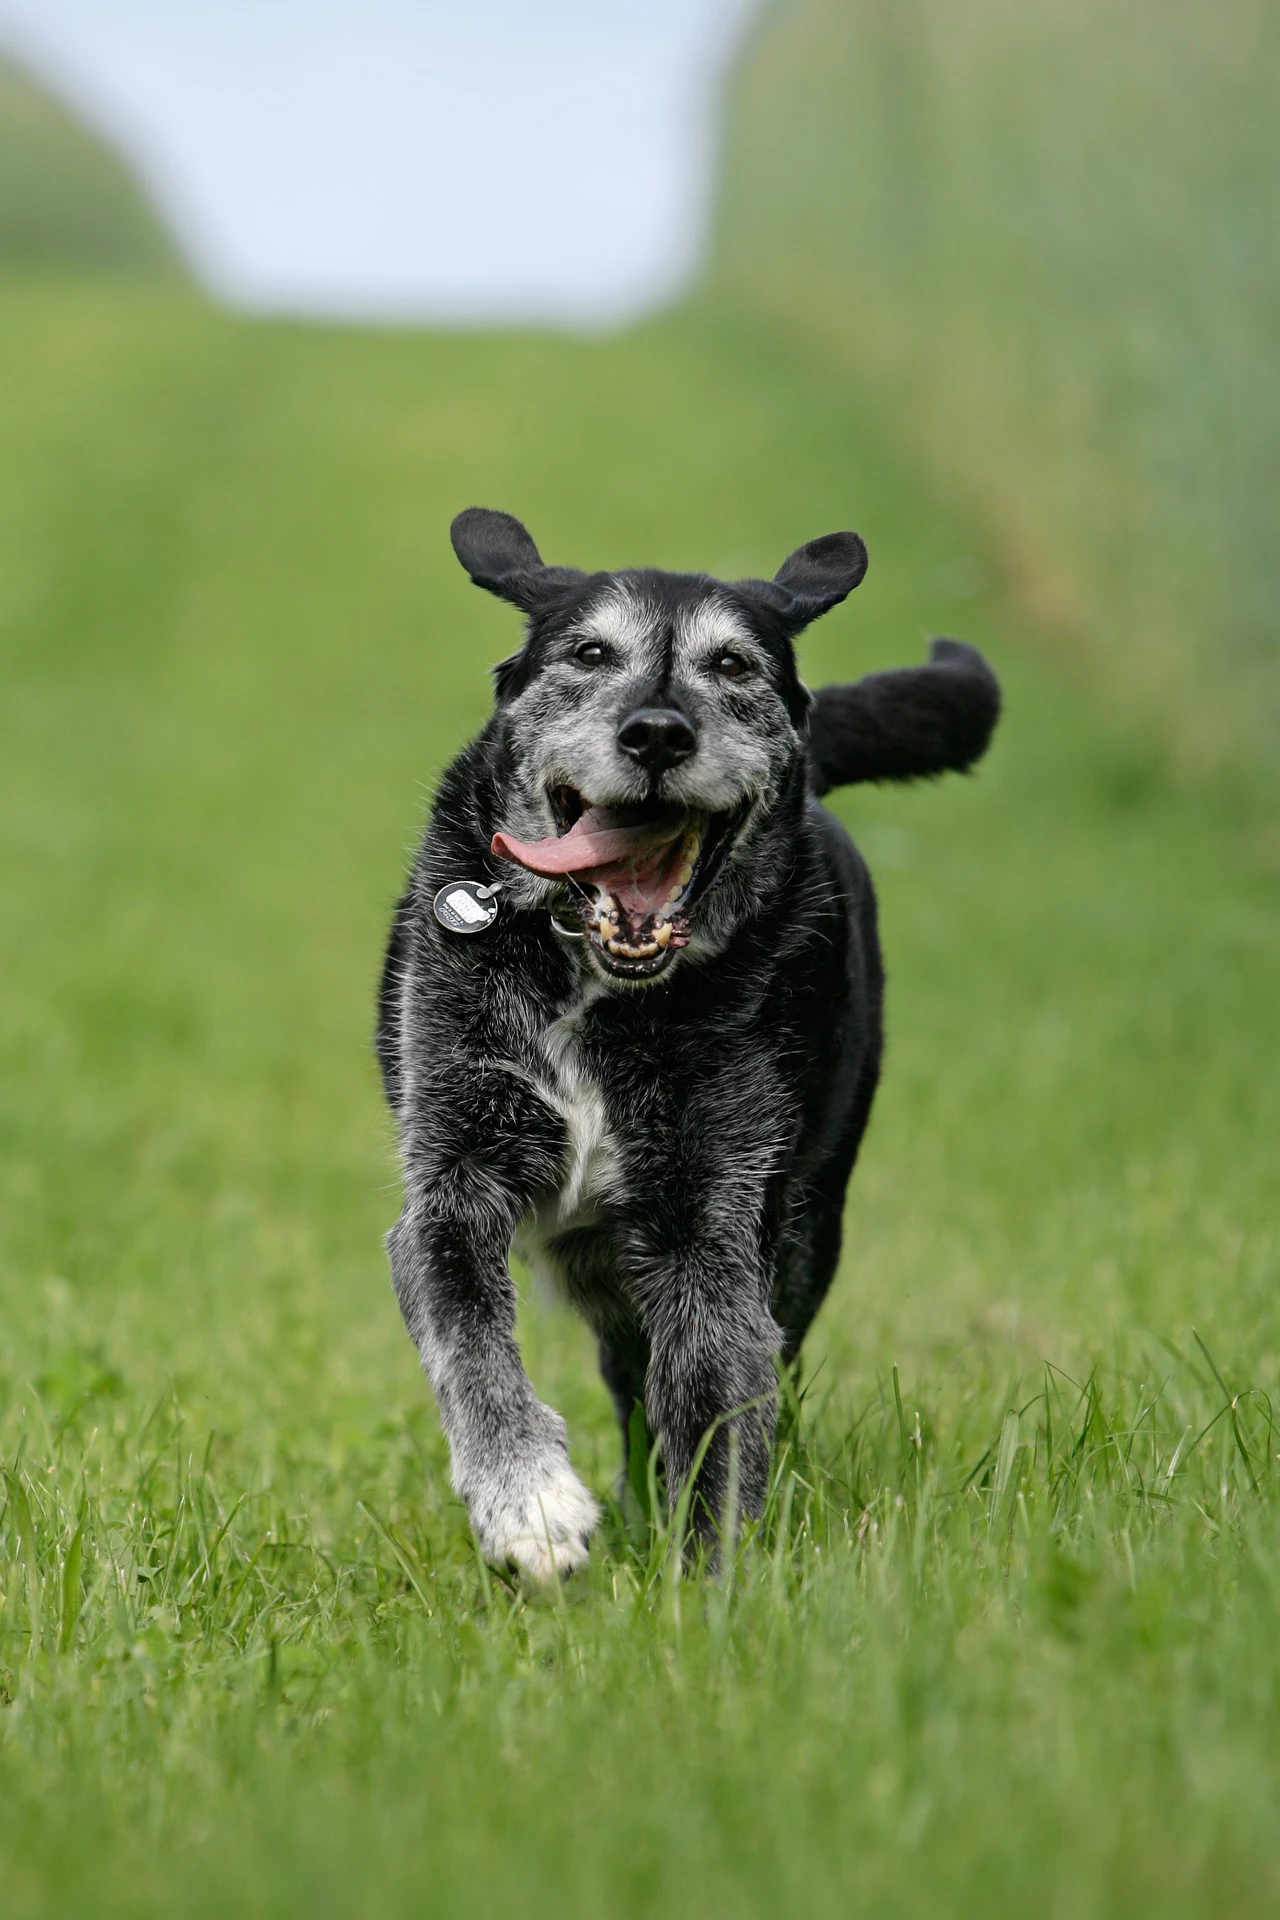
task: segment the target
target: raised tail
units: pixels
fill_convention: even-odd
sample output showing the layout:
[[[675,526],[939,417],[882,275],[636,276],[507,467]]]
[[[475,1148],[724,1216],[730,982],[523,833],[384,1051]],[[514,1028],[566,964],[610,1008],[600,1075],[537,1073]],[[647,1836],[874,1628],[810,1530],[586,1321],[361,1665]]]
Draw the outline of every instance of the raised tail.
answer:
[[[978,649],[950,638],[933,640],[929,665],[872,673],[853,683],[818,688],[810,716],[808,747],[813,791],[819,796],[838,786],[865,782],[906,781],[970,768],[986,751],[1000,713],[1000,687],[994,673]]]

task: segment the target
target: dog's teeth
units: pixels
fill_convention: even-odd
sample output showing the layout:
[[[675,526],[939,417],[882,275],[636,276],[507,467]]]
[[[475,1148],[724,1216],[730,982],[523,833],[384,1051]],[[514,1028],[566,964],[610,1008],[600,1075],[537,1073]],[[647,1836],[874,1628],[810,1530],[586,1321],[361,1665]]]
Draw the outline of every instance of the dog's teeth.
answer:
[[[627,951],[622,942],[613,935],[605,940],[605,944],[609,951],[617,955],[623,954]]]
[[[693,872],[693,865],[686,861],[677,871],[677,893],[689,885]]]
[[[601,939],[608,943],[617,936],[618,930],[617,924],[609,915],[602,915],[598,922],[598,929]]]
[[[654,938],[655,945],[660,948],[665,948],[671,939],[673,929],[670,922],[665,921],[658,924],[655,929]]]

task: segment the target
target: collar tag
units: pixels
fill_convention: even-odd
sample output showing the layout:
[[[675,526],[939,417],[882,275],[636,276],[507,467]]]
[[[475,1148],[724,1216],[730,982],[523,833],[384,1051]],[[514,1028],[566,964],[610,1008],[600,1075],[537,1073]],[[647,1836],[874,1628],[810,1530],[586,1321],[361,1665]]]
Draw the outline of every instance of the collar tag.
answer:
[[[455,880],[444,885],[435,896],[433,910],[437,921],[450,932],[466,935],[473,935],[487,931],[495,921],[498,911],[497,895],[501,889],[501,882],[486,886],[470,880]]]

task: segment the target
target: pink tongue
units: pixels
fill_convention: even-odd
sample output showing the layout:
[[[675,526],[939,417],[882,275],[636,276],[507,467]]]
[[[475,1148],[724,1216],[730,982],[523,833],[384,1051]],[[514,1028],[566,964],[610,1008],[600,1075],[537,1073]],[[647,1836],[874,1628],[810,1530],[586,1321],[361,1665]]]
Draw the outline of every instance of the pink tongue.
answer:
[[[663,819],[630,825],[615,824],[616,816],[604,807],[586,810],[566,834],[526,843],[499,832],[492,837],[491,852],[545,876],[583,875],[612,892],[629,911],[643,915],[656,911],[670,890],[669,878],[676,865],[676,847],[684,832],[687,815],[674,809]]]

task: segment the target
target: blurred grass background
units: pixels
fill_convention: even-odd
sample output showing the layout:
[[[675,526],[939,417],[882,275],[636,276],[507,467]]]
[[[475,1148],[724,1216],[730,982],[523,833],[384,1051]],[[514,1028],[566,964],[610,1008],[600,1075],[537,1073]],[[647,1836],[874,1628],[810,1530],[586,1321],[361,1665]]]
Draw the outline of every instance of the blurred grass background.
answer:
[[[1186,0],[1162,4],[1037,0],[792,0],[769,7],[732,96],[727,172],[711,279],[729,300],[774,317],[880,396],[891,418],[951,488],[975,504],[1023,615],[1062,642],[1084,648],[1110,699],[1124,701],[1125,723],[1197,767],[1230,765],[1243,749],[1275,763],[1280,750],[1280,366],[1280,264],[1275,105],[1280,93],[1280,20],[1268,0],[1237,0],[1220,11]]]
[[[612,339],[355,331],[230,318],[172,273],[98,271],[54,223],[47,253],[9,249],[0,289],[0,1466],[0,1857],[13,1914],[550,1911],[1100,1915],[1271,1907],[1280,1891],[1277,1457],[1280,851],[1266,714],[1267,632],[1240,626],[1242,598],[1192,604],[1088,531],[1089,480],[1152,543],[1178,490],[1125,484],[1162,434],[1181,446],[1210,402],[1145,390],[1123,422],[1103,402],[1134,301],[1173,360],[1212,301],[1155,300],[1130,258],[1137,184],[1166,151],[1128,107],[1129,15],[1099,24],[1091,63],[1065,13],[976,6],[962,45],[929,7],[823,13],[803,0],[764,19],[733,99],[722,222],[708,282],[683,309]],[[477,1566],[378,1242],[396,1209],[396,1171],[367,1041],[381,936],[435,774],[487,709],[487,666],[512,646],[511,614],[469,588],[446,543],[449,515],[470,499],[520,511],[552,560],[761,571],[828,526],[858,524],[873,555],[866,585],[803,642],[812,682],[922,656],[928,631],[958,631],[990,650],[1008,690],[1007,721],[976,780],[839,799],[877,874],[891,977],[889,1072],[852,1197],[847,1260],[807,1357],[813,1384],[781,1447],[768,1521],[727,1589],[680,1589],[635,1514],[613,1509],[588,1574],[555,1597],[526,1596]],[[585,1331],[531,1301],[521,1331],[538,1388],[567,1414],[577,1465],[607,1493],[617,1444]],[[927,237],[940,196],[1002,273],[957,273],[953,325],[929,334],[921,303],[953,246]],[[1195,282],[1206,222],[1152,180],[1169,287]],[[1093,297],[1027,240],[1038,178],[1098,276]],[[1239,220],[1261,221],[1260,123],[1242,112],[1209,119],[1241,175]],[[926,158],[873,73],[880,58],[942,91]],[[1158,70],[1164,126],[1207,96],[1187,30]],[[1073,126],[1135,189],[1089,203]],[[1210,335],[1201,384],[1237,392],[1234,333]],[[1197,473],[1222,527],[1238,469],[1225,457]],[[984,100],[995,89],[1019,137],[1002,172]],[[1089,225],[1114,206],[1113,272],[1098,267]],[[1243,8],[1236,64],[1256,69],[1261,16]],[[1239,285],[1231,296],[1244,336],[1271,324]],[[1050,416],[1025,399],[1021,367],[1040,367]],[[1092,451],[1065,394],[1090,396]]]

